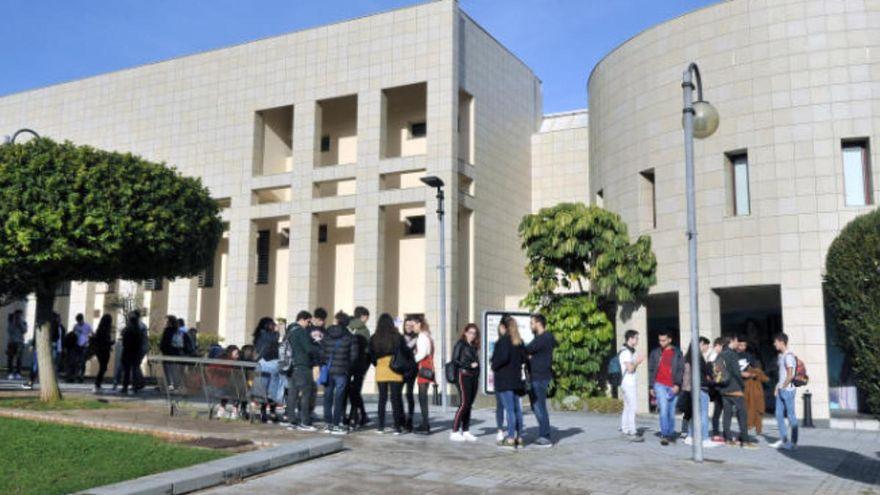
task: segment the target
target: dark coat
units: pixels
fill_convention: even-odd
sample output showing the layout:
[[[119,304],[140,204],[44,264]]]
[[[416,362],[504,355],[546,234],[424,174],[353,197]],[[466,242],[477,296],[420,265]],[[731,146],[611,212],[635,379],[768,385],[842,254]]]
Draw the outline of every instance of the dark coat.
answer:
[[[330,375],[349,375],[353,365],[357,362],[359,351],[358,345],[356,340],[346,327],[334,325],[327,329],[322,340],[321,351],[321,363],[326,364],[330,363]],[[332,364],[330,359],[332,354]]]
[[[525,348],[522,344],[518,345],[514,345],[509,335],[504,335],[496,342],[491,360],[491,367],[494,373],[494,389],[499,392],[524,390],[524,384],[522,376],[523,368],[526,358]]]
[[[256,336],[254,344],[258,359],[262,359],[268,361],[279,359],[280,335],[277,331],[273,331],[263,330]]]
[[[671,361],[673,385],[680,387],[682,386],[684,373],[684,359],[680,349],[675,346],[670,346],[673,350],[673,357]],[[663,349],[657,346],[650,354],[648,366],[649,370],[649,386],[653,387],[658,372]]]

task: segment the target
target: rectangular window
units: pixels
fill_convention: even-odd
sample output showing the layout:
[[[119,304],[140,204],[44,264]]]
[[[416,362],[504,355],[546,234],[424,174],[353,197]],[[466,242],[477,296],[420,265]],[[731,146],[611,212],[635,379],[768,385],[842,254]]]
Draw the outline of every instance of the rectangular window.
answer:
[[[71,281],[59,283],[56,289],[56,296],[61,297],[70,296],[71,288]]]
[[[604,208],[604,190],[601,189],[596,192],[595,201],[595,206],[602,208]]]
[[[750,205],[749,170],[748,157],[746,152],[727,153],[727,161],[729,192],[728,196],[729,200],[729,204],[728,213],[734,216],[746,216],[751,214]]]
[[[328,228],[327,224],[320,224],[318,230],[318,242],[321,243],[326,243],[328,239]]]
[[[212,288],[214,285],[214,262],[213,257],[210,263],[206,267],[203,272],[200,273],[198,277],[198,288]]]
[[[657,227],[656,216],[656,202],[655,173],[653,168],[640,172],[640,195],[642,219],[642,224],[644,229],[653,229]]]
[[[269,273],[270,241],[270,230],[258,230],[257,245],[257,270],[256,285],[264,285],[269,283]]]
[[[410,124],[410,138],[416,138],[425,137],[427,132],[426,123],[424,122],[418,122]]]
[[[320,144],[320,151],[323,152],[329,152],[331,147],[331,139],[329,135],[326,135],[321,137]]]
[[[153,279],[147,279],[143,281],[143,286],[144,290],[149,291],[162,291],[162,278],[155,278]]]
[[[412,216],[406,217],[406,236],[425,235],[425,215],[420,215],[418,216]]]
[[[846,141],[842,142],[845,201],[846,206],[864,206],[873,204],[868,139],[858,140]]]

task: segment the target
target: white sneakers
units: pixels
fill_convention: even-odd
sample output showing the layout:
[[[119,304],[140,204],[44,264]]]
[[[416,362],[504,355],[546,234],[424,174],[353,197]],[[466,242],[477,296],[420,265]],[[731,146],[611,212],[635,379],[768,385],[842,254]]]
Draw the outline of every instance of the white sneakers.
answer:
[[[715,442],[714,443],[711,439],[707,439],[702,441],[702,447],[708,449],[715,448],[719,446],[719,444]]]
[[[501,430],[499,430],[496,435],[496,442],[502,442],[505,438],[505,433]]]
[[[476,436],[472,435],[469,431],[462,432],[462,436],[466,442],[477,442],[478,440]]]
[[[777,449],[781,448],[784,445],[785,441],[784,443],[781,439],[768,445],[770,448]]]
[[[455,431],[450,434],[449,440],[455,442],[463,442],[466,440],[465,439],[461,432],[460,432]]]

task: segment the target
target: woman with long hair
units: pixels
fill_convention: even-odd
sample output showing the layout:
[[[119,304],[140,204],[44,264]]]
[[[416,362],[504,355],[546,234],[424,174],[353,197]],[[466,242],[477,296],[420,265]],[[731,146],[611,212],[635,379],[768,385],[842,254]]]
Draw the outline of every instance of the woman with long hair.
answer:
[[[412,432],[413,428],[413,420],[415,405],[414,393],[417,375],[415,372],[404,376],[404,396],[406,409],[404,427],[407,432]],[[417,352],[418,334],[416,330],[416,315],[406,315],[404,322],[403,334],[407,347],[414,356]]]
[[[276,328],[275,319],[268,317],[262,317],[253,333],[254,348],[265,392],[266,401],[260,405],[261,421],[265,424],[270,418],[275,422],[281,421],[276,412],[276,405],[283,402],[284,387],[278,371],[280,335]],[[269,414],[265,413],[268,405]]]
[[[417,365],[417,372],[418,398],[421,417],[421,422],[419,426],[416,430],[416,433],[426,435],[430,434],[429,417],[428,391],[430,386],[434,381],[434,345],[429,326],[422,316],[415,316],[413,320],[413,328],[417,335],[416,343],[415,358]]]
[[[496,442],[502,442],[506,436],[506,430],[504,427],[505,412],[503,403],[499,394],[495,393],[496,405],[495,417],[496,421]],[[499,337],[507,334],[507,328],[505,324],[507,315],[503,315],[499,321],[497,330]],[[494,348],[493,350],[493,356],[494,354]]]
[[[370,357],[376,369],[375,376],[379,391],[378,414],[378,433],[384,433],[386,406],[390,392],[393,417],[394,435],[402,434],[403,416],[402,391],[404,380],[403,376],[391,369],[391,362],[399,347],[407,345],[404,339],[395,326],[393,318],[387,313],[383,313],[378,319],[375,332],[370,340]]]
[[[457,442],[467,441],[476,442],[477,438],[469,432],[471,409],[478,389],[480,365],[479,358],[480,340],[480,332],[476,324],[469,323],[462,330],[460,336],[453,349],[452,360],[456,370],[456,385],[459,392],[460,404],[454,418],[450,440]]]
[[[104,377],[108,367],[111,350],[113,346],[112,331],[112,316],[109,314],[104,314],[100,320],[95,334],[91,337],[89,343],[99,363],[99,369],[95,379],[94,386],[96,394],[101,390]]]
[[[523,445],[522,431],[523,427],[523,417],[520,396],[525,393],[525,383],[523,377],[523,367],[526,361],[524,345],[515,319],[509,316],[505,316],[502,321],[506,332],[500,336],[495,346],[491,360],[491,366],[494,373],[494,386],[496,395],[503,404],[507,420],[507,436],[497,444],[506,448],[517,448]]]

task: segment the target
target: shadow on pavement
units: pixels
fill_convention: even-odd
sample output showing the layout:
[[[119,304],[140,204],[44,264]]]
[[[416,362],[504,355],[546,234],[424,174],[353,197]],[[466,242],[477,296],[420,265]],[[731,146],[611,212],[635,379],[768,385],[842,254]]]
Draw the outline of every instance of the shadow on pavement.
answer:
[[[430,423],[432,434],[450,430],[452,426],[453,420],[443,420],[441,421],[435,421]],[[470,422],[470,429],[479,436],[483,436],[488,428],[481,428],[479,432],[477,432],[475,426],[482,424],[486,421],[472,418]],[[493,433],[496,430],[492,429]]]
[[[859,453],[831,447],[813,446],[799,446],[795,451],[779,450],[781,454],[795,461],[799,462],[837,477],[872,485],[880,485],[880,460]]]

